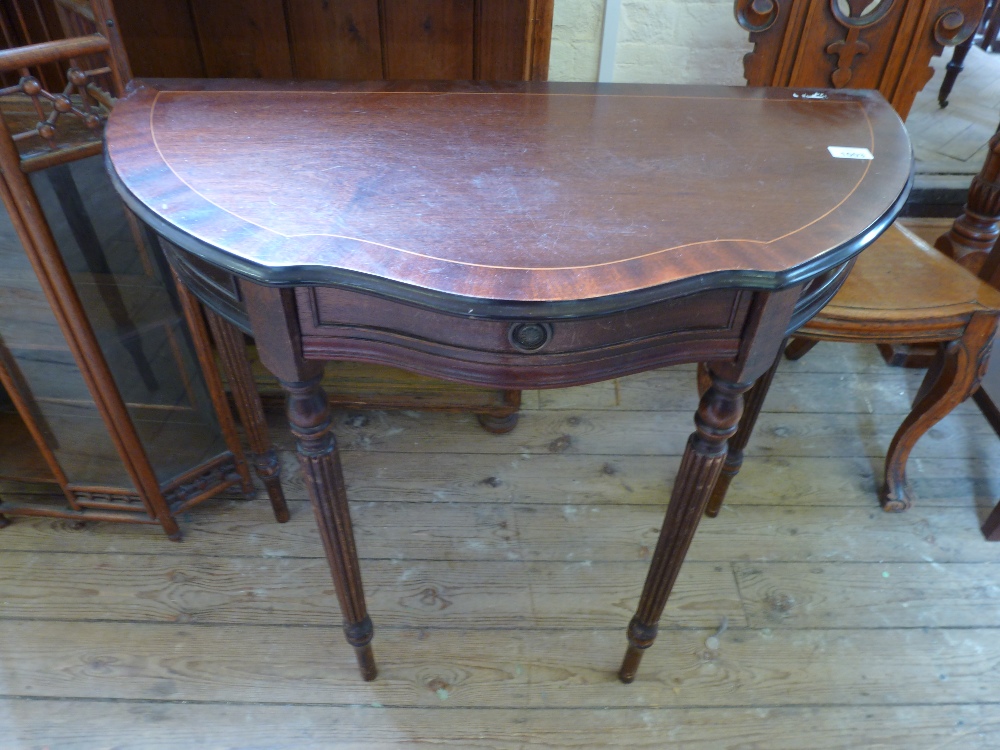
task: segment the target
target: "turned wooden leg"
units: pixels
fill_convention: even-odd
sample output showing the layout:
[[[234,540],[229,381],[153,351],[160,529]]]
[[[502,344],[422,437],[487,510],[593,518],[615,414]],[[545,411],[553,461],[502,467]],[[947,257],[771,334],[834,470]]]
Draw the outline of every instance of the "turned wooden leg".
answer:
[[[974,33],[966,40],[955,47],[951,59],[946,67],[946,72],[939,91],[938,96],[939,107],[943,108],[948,105],[948,98],[953,88],[955,81],[964,68],[964,61],[969,51],[972,46],[975,35]]]
[[[810,339],[799,337],[793,337],[784,349],[784,353],[786,358],[793,361],[801,358],[820,342],[815,339]]]
[[[728,442],[727,455],[719,476],[712,491],[706,511],[706,515],[713,518],[717,516],[724,502],[730,484],[740,470],[743,462],[744,449],[748,443],[781,359],[780,352],[770,369],[758,379],[745,395],[743,410],[735,435]]]
[[[367,612],[348,503],[337,446],[332,432],[328,399],[320,385],[322,374],[321,367],[318,375],[302,382],[279,381],[288,394],[287,411],[291,429],[296,438],[299,460],[316,517],[344,621],[344,630],[347,641],[354,647],[362,677],[367,681],[375,679],[377,670],[370,644],[373,636],[373,626]]]
[[[673,489],[654,555],[637,610],[628,627],[628,648],[619,673],[622,682],[629,683],[634,680],[644,650],[651,646],[657,634],[658,623],[700,519],[703,514],[726,457],[728,440],[736,431],[743,407],[743,393],[750,387],[751,383],[734,383],[723,380],[710,372],[711,385],[701,399],[695,418],[695,432],[690,436]]]
[[[253,454],[255,470],[265,486],[276,520],[281,523],[288,522],[290,515],[281,484],[279,459],[269,437],[262,402],[256,388],[248,360],[242,333],[233,325],[206,307],[205,314],[218,350],[222,367],[230,384],[235,406]]]
[[[894,436],[887,455],[885,469],[885,482],[879,495],[883,510],[893,512],[905,511],[913,504],[906,483],[906,464],[911,451],[918,440],[933,426],[976,390],[988,362],[990,348],[997,321],[992,315],[974,314],[961,339],[950,342],[943,348],[938,363],[929,370],[911,410]]]
[[[501,416],[490,414],[477,414],[477,418],[481,426],[487,431],[494,434],[504,434],[512,431],[518,423],[519,413],[521,402],[521,391],[515,390],[505,390],[503,396],[503,401],[508,413]]]
[[[482,428],[491,433],[496,434],[503,434],[511,432],[517,425],[519,417],[519,413],[514,413],[503,417],[499,417],[487,414],[478,414],[477,419]]]

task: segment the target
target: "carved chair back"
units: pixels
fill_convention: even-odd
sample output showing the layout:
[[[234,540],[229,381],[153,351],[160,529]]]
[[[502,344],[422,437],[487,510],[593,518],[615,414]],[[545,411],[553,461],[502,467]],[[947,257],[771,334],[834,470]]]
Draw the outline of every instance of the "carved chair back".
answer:
[[[985,0],[735,0],[735,12],[738,23],[749,31],[755,49],[744,58],[745,77],[750,86],[878,89],[904,120],[916,95],[934,74],[928,62],[946,46],[958,44],[973,34],[983,13]]]

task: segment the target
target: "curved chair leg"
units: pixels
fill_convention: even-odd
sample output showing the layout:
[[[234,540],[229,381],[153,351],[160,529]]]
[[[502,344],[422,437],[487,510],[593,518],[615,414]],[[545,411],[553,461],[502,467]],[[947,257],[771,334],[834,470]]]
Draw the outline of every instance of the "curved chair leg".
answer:
[[[784,353],[786,358],[790,360],[798,360],[811,350],[819,341],[815,339],[809,339],[798,337],[793,337],[785,348]]]
[[[918,440],[933,426],[976,390],[988,361],[990,349],[997,322],[995,316],[979,313],[973,316],[960,339],[950,342],[943,348],[938,365],[929,370],[912,409],[894,436],[887,455],[885,467],[885,483],[880,494],[880,501],[884,510],[891,512],[905,511],[913,504],[906,483],[906,464],[911,451]]]

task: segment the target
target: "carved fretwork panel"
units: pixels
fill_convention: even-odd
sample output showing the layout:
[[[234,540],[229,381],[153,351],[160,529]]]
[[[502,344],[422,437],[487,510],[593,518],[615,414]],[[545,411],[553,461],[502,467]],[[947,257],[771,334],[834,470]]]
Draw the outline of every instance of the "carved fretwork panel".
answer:
[[[931,57],[941,54],[945,46],[958,44],[973,33],[983,12],[985,0],[735,0],[737,21],[749,31],[755,49],[744,58],[745,76],[750,85],[805,87],[877,89],[889,100],[901,117],[906,118],[916,94],[929,80],[933,72],[929,64]]]

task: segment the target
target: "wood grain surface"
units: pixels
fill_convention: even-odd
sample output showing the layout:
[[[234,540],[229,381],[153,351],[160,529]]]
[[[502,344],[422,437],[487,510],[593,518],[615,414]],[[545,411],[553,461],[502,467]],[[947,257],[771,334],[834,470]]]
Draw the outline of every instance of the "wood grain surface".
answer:
[[[606,297],[698,279],[697,285],[775,288],[847,259],[879,232],[907,185],[911,163],[909,142],[897,117],[876,93],[830,93],[808,100],[799,92],[697,87],[572,84],[311,84],[189,81],[141,81],[115,109],[107,131],[108,161],[133,207],[167,237],[222,266],[271,282],[375,286],[388,295],[399,286],[486,300],[550,302]],[[832,158],[828,145],[869,148],[876,160]]]
[[[578,389],[525,394],[524,423],[507,439],[484,434],[471,418],[403,412],[335,412],[370,607],[379,624],[380,682],[362,685],[341,634],[323,553],[293,453],[282,454],[292,520],[276,525],[263,488],[253,502],[220,499],[181,519],[186,542],[174,545],[147,529],[22,517],[0,533],[0,638],[12,647],[0,650],[0,715],[11,747],[180,749],[198,745],[292,748],[663,748],[664,744],[718,750],[880,747],[888,750],[993,749],[1000,720],[995,682],[1000,546],[983,542],[978,526],[1000,495],[1000,445],[973,405],[962,405],[916,447],[911,477],[922,502],[905,514],[885,514],[876,505],[881,455],[919,383],[919,373],[885,366],[875,349],[823,343],[801,361],[784,363],[748,458],[720,516],[702,523],[665,614],[663,630],[634,684],[626,688],[613,679],[623,635],[662,516],[666,482],[678,468],[680,440],[646,447],[628,435],[650,421],[687,421],[696,392],[694,367],[674,368]],[[841,451],[811,439],[836,412]],[[588,428],[583,451],[571,445],[584,425],[606,421],[606,430]]]

